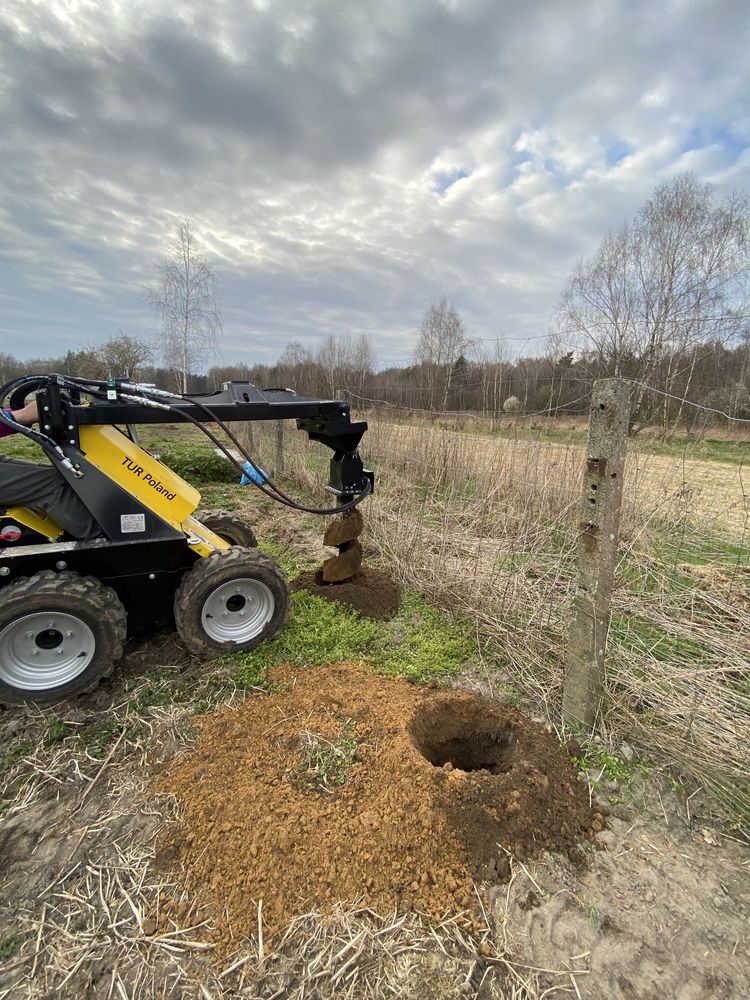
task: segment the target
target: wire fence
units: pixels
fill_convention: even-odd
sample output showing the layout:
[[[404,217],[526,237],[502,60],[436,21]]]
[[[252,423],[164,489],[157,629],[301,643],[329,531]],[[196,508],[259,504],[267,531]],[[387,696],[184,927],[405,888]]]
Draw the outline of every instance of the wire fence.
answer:
[[[750,819],[750,471],[746,466],[750,437],[715,453],[704,453],[691,441],[659,448],[654,441],[631,439],[626,460],[621,530],[607,659],[607,708],[601,723],[616,739],[624,739],[708,787],[746,824]],[[494,683],[507,683],[539,716],[559,720],[565,651],[577,574],[581,480],[586,452],[583,436],[551,438],[547,431],[502,434],[452,428],[446,411],[443,425],[418,410],[410,423],[393,420],[387,407],[372,408],[370,399],[352,396],[352,407],[371,424],[363,442],[366,460],[377,470],[376,495],[365,504],[369,543],[398,579],[475,624]],[[308,487],[326,476],[327,454],[314,458],[302,435],[289,433],[284,436],[283,472]],[[271,463],[278,452],[278,430],[265,427],[256,444]]]

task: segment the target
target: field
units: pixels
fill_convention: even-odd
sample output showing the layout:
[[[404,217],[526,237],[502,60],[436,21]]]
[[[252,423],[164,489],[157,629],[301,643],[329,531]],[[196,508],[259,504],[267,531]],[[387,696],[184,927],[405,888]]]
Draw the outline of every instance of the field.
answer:
[[[596,741],[582,741],[558,728],[564,649],[575,577],[580,472],[585,449],[580,426],[505,429],[387,421],[373,414],[365,448],[378,473],[378,493],[367,505],[367,556],[405,588],[396,617],[377,623],[299,592],[288,631],[256,654],[203,665],[190,660],[170,632],[130,645],[124,663],[95,696],[54,709],[2,712],[0,851],[4,869],[0,924],[0,997],[368,997],[745,996],[748,988],[748,856],[750,709],[747,443],[636,442],[628,456],[620,554],[608,656],[607,707]],[[468,837],[480,777],[439,776],[408,719],[439,701],[489,695],[536,719],[546,751],[527,751],[521,783],[490,786],[526,820],[531,818],[544,759],[563,755],[549,796],[559,820],[569,755],[584,849],[560,855],[561,843],[543,843],[551,821],[493,832],[505,853],[476,885],[460,881],[470,859],[486,859],[479,834]],[[279,510],[231,482],[222,463],[183,430],[160,429],[149,443],[203,491],[205,506],[239,510],[292,577],[321,561],[320,521]],[[282,473],[290,485],[312,498],[325,474],[325,457],[291,429],[284,436]],[[274,429],[255,430],[254,447],[262,466],[273,470],[279,456]],[[444,789],[456,786],[464,804],[455,816]],[[294,908],[305,882],[317,906]],[[191,792],[216,767],[208,795]],[[233,894],[248,870],[255,881]]]

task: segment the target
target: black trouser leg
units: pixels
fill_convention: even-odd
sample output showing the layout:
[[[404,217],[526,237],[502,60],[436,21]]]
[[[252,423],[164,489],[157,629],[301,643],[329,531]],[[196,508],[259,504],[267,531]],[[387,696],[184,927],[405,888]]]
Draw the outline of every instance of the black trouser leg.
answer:
[[[75,493],[53,467],[35,464],[0,456],[0,507],[25,506],[42,508],[72,537],[84,541],[103,536],[98,524]]]

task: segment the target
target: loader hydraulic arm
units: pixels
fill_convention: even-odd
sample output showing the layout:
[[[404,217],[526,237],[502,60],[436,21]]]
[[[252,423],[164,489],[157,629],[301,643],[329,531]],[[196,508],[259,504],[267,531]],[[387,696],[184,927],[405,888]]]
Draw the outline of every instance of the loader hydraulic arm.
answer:
[[[78,427],[85,425],[120,425],[189,422],[202,424],[215,423],[225,429],[227,423],[295,419],[297,427],[332,451],[328,489],[344,504],[364,493],[372,493],[375,475],[364,467],[358,452],[359,444],[368,426],[366,422],[351,422],[349,404],[342,401],[300,396],[288,389],[259,389],[249,382],[229,382],[213,393],[181,396],[121,379],[112,379],[105,383],[90,383],[93,394],[86,393],[84,381],[51,375],[40,376],[37,386],[23,385],[22,391],[24,395],[36,389],[40,412],[40,430],[55,442],[72,462],[79,447]],[[92,401],[84,406],[73,381],[80,383],[80,388]]]

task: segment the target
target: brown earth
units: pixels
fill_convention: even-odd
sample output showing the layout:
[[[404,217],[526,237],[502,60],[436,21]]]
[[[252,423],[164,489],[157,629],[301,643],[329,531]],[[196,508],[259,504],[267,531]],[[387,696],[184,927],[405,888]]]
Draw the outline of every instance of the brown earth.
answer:
[[[376,619],[388,619],[394,616],[398,608],[400,597],[400,587],[385,573],[367,566],[351,579],[338,583],[329,584],[324,581],[321,568],[304,572],[292,582],[292,590],[304,589],[328,601],[339,602],[358,611],[364,616]]]
[[[548,849],[580,859],[579,843],[603,827],[603,817],[591,811],[588,795],[559,744],[540,726],[509,707],[463,692],[419,688],[357,668],[341,665],[297,672],[284,667],[271,675],[277,691],[201,718],[198,745],[158,780],[158,792],[174,794],[184,807],[178,820],[164,828],[156,862],[183,882],[217,917],[216,944],[223,952],[257,932],[260,904],[266,932],[280,931],[295,914],[357,902],[378,912],[417,910],[435,921],[456,915],[468,931],[478,931],[482,923],[474,882],[498,882],[509,875],[508,851],[517,859],[529,859]],[[323,785],[311,767],[309,747],[327,751],[356,739],[356,756],[340,786],[334,770]]]

